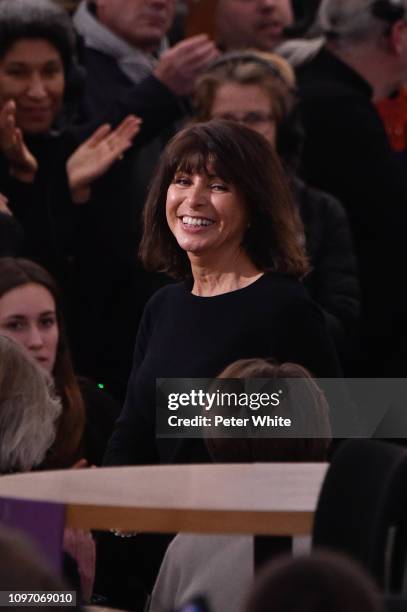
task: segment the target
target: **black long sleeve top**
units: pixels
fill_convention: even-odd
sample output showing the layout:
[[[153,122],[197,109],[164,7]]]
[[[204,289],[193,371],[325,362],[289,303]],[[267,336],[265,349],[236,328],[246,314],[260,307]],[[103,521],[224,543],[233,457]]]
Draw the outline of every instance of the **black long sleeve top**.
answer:
[[[109,465],[190,462],[208,460],[202,440],[155,439],[155,386],[157,378],[209,378],[217,376],[225,367],[238,359],[247,358],[267,358],[282,362],[289,361],[303,365],[318,377],[336,377],[341,374],[330,337],[326,329],[323,314],[311,300],[301,283],[281,274],[265,274],[246,288],[212,297],[193,296],[187,283],[180,283],[167,286],[158,291],[147,304],[139,329],[135,351],[133,368],[129,383],[126,401],[107,450],[105,463]]]

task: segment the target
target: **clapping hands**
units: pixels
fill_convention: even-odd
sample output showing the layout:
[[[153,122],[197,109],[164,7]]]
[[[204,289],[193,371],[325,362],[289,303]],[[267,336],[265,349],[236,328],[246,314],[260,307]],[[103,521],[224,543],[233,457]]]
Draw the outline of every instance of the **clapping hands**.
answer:
[[[72,154],[67,163],[67,172],[72,199],[77,204],[82,204],[87,202],[90,196],[90,187],[92,182],[104,174],[117,160],[121,159],[125,151],[131,147],[134,138],[140,129],[142,119],[130,114],[114,131],[109,124],[105,124],[98,128],[91,137],[87,140]]]
[[[21,129],[16,126],[16,105],[14,100],[8,100],[0,110],[0,151],[8,161],[10,174],[16,179],[26,183],[30,183],[34,181],[38,169],[38,165],[37,161],[25,144]]]

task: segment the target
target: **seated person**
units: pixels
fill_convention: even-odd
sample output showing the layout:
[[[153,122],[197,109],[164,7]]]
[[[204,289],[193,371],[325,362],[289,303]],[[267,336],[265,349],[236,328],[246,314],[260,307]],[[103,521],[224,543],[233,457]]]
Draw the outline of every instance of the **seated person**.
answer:
[[[49,469],[58,469],[71,467],[78,462],[82,464],[101,465],[105,449],[120,408],[113,399],[89,381],[78,379],[74,373],[64,328],[63,317],[58,289],[52,277],[36,263],[24,259],[0,258],[0,334],[11,338],[23,346],[40,367],[53,378],[56,393],[62,403],[62,413],[58,421],[56,439],[41,465]]]
[[[198,593],[206,596],[212,612],[234,612],[240,608],[246,592],[253,579],[254,561],[253,536],[178,534],[167,549],[152,595],[150,612],[163,612],[170,609],[176,609]],[[328,415],[329,409],[323,394],[305,369],[300,366],[288,363],[277,366],[260,359],[239,360],[229,366],[220,374],[219,378],[232,379],[243,378],[280,379],[299,379],[302,400],[300,404],[296,401],[295,387],[288,386],[288,391],[278,409],[280,414],[291,416],[293,422],[301,420],[302,430],[308,438],[253,438],[211,437],[215,433],[212,429],[205,441],[214,462],[220,462],[311,462],[325,461],[331,434]],[[294,540],[294,553],[310,544],[302,538]]]
[[[43,462],[47,452],[54,442],[56,434],[57,423],[62,411],[61,403],[55,396],[52,389],[51,377],[40,365],[28,356],[25,350],[14,341],[4,336],[0,335],[0,446],[0,474],[29,471],[38,466]]]
[[[51,570],[48,565],[28,538],[16,530],[0,526],[0,583],[3,589],[10,591],[21,591],[32,592],[39,591],[56,592],[69,589]],[[62,609],[71,610],[78,609],[79,606],[51,606],[46,609],[54,612]]]
[[[326,551],[314,553],[310,556],[297,558],[285,557],[271,562],[260,574],[249,594],[245,608],[246,612],[291,612],[299,610],[303,612],[359,612],[384,612],[384,607],[376,585],[367,573],[356,561],[341,554]]]
[[[10,338],[0,335],[0,430],[0,475],[16,472],[25,472],[40,468],[55,443],[59,420],[64,409],[53,388],[52,379],[49,372],[19,344]],[[93,582],[95,558],[95,546],[90,533],[66,528],[64,534],[64,551],[70,555],[65,555],[64,569],[70,583],[81,591],[86,600],[90,598]],[[3,586],[10,588],[9,584],[4,582]]]

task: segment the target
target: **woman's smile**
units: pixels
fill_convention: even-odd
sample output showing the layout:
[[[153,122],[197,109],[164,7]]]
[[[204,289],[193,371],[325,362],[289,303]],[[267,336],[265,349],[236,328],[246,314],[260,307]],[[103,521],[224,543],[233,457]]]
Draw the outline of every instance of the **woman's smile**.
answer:
[[[215,221],[205,217],[201,217],[185,215],[179,218],[182,224],[183,230],[189,232],[195,233],[207,230],[211,228],[215,223]]]

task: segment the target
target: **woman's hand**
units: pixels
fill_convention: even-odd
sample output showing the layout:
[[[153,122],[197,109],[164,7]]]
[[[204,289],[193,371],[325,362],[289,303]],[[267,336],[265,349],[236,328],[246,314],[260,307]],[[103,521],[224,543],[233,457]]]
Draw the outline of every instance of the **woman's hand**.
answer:
[[[67,172],[72,198],[76,204],[86,203],[90,196],[90,186],[93,181],[103,175],[112,165],[116,161],[121,158],[125,151],[131,147],[133,139],[140,130],[141,119],[130,114],[113,132],[110,125],[104,124],[72,154],[67,163]]]
[[[30,183],[34,181],[38,169],[38,165],[37,161],[25,144],[21,130],[16,125],[16,105],[14,100],[10,100],[0,109],[0,150],[9,162],[9,166],[10,174],[16,179],[26,183]]]
[[[96,553],[96,547],[92,535],[89,531],[78,530],[69,528],[65,528],[64,533],[63,546],[63,550],[71,555],[72,558],[76,561],[81,584],[82,595],[85,602],[89,601],[92,595],[95,575]]]

